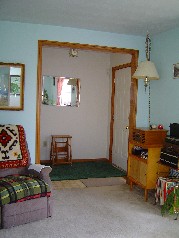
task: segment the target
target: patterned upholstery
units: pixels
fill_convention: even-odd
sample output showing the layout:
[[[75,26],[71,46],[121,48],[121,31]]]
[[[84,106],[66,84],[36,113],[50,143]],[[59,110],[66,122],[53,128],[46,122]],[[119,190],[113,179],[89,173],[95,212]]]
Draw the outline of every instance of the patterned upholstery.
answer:
[[[0,169],[5,168],[11,168],[24,167],[28,165],[29,158],[29,154],[27,149],[24,129],[22,126],[18,125],[0,125]]]
[[[166,200],[168,195],[173,191],[175,186],[179,185],[179,179],[173,179],[160,177],[157,179],[156,186],[156,194],[155,192],[156,203],[160,203],[160,205],[164,205],[164,204]]]
[[[24,128],[20,125],[13,125],[8,124],[4,125],[0,125],[0,209],[0,228],[11,228],[9,227],[20,225],[52,216],[52,206],[51,187],[51,182],[49,174],[52,170],[50,166],[43,166],[35,164],[30,166],[30,155],[28,149]]]
[[[51,194],[49,185],[42,180],[42,179],[19,175],[12,175],[4,178],[0,178],[0,206],[7,204],[18,202],[22,202],[23,201],[42,197],[49,196]]]

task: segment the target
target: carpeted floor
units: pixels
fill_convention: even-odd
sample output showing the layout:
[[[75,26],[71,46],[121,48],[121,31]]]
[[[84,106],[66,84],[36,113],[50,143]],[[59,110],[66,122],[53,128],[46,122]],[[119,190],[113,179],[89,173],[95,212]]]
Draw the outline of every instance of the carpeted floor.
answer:
[[[77,162],[79,163],[73,163],[72,165],[68,164],[64,164],[52,166],[52,171],[50,175],[52,181],[71,180],[75,180],[91,178],[98,178],[115,177],[119,177],[126,176],[126,172],[115,167],[108,163],[108,162],[101,161],[99,162],[87,162],[83,163]]]
[[[53,189],[56,190],[60,190],[66,188],[79,188],[94,187],[107,186],[120,185],[123,178],[124,182],[127,181],[124,178],[120,177],[111,177],[109,178],[92,178],[77,180],[68,180],[56,181],[52,181]]]
[[[67,188],[86,188],[86,185],[79,180],[63,180],[61,181],[52,181],[52,185],[54,190],[59,190]]]
[[[87,187],[93,187],[108,186],[119,185],[121,183],[121,179],[123,178],[120,177],[112,177],[108,178],[95,178],[81,179],[80,181]]]
[[[5,230],[0,230],[0,238],[32,238],[36,237],[41,238],[179,238],[179,221],[175,221],[172,216],[161,217],[160,205],[153,205],[154,197],[149,195],[149,202],[144,202],[144,191],[134,186],[132,193],[122,177],[119,185],[98,187],[74,188],[68,189],[54,190],[53,196],[54,204],[53,216],[50,218],[24,225]]]

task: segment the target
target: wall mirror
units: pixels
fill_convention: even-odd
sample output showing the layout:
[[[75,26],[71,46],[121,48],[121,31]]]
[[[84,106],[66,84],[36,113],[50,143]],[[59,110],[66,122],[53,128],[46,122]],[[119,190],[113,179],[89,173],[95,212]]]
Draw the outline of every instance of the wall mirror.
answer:
[[[58,106],[79,107],[80,103],[80,79],[78,78],[69,77],[57,76],[58,77],[44,75],[43,77],[42,75],[42,104],[46,105],[57,106]]]
[[[25,66],[24,64],[16,63],[6,63],[0,62],[0,110],[23,110],[24,104],[24,80]]]

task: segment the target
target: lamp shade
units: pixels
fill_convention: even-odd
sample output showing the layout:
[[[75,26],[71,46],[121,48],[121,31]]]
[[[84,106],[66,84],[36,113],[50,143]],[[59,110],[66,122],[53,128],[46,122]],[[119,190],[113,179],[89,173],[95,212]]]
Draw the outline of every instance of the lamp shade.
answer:
[[[133,78],[140,79],[145,79],[147,78],[149,80],[158,80],[159,78],[159,76],[155,66],[153,62],[149,61],[144,61],[140,63],[139,64],[133,76]]]

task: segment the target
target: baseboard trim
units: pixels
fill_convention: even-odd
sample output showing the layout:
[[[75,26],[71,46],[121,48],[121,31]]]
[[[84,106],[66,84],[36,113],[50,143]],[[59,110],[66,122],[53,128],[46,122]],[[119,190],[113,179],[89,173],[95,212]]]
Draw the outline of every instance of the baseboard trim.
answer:
[[[106,161],[110,161],[106,158],[97,158],[93,159],[75,159],[71,161],[76,163],[80,162],[93,162]]]
[[[85,162],[98,162],[103,161],[108,162],[110,161],[106,158],[96,158],[94,159],[72,159],[72,163]],[[40,163],[45,165],[46,164],[51,164],[51,160],[41,160]]]
[[[43,165],[47,164],[51,164],[51,160],[40,160],[40,164],[44,164]]]

